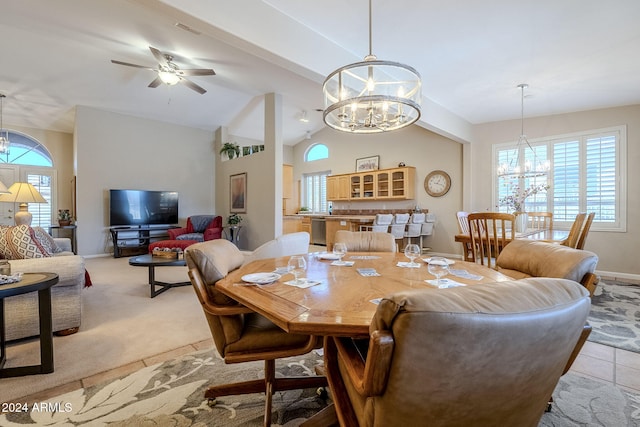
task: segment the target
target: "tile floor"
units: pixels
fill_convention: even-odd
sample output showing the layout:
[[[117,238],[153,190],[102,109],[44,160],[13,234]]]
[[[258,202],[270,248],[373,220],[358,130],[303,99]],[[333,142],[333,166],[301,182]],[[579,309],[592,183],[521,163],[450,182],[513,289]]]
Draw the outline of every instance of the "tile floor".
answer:
[[[570,372],[604,382],[610,383],[627,390],[640,394],[640,354],[587,341],[572,367]],[[87,387],[114,379],[151,365],[175,358],[179,356],[203,349],[213,347],[213,340],[207,340],[186,346],[158,355],[89,377],[20,399],[29,403],[39,402],[82,387]]]

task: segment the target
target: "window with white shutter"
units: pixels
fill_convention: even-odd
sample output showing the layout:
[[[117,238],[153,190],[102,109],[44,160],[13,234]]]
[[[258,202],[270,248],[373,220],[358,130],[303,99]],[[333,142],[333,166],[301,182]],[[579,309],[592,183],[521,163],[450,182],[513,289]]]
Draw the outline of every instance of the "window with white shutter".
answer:
[[[330,173],[330,171],[324,171],[322,172],[303,174],[302,178],[303,196],[302,194],[303,202],[302,206],[308,207],[311,213],[328,213],[328,208],[326,190],[326,178]]]
[[[578,212],[596,212],[591,230],[626,231],[626,126],[613,127],[574,134],[529,141],[537,159],[549,161],[550,169],[546,176],[525,179],[521,178],[517,185],[524,188],[546,182],[551,186],[545,193],[539,193],[526,199],[524,211],[549,211],[554,213],[554,224],[561,228],[570,226]],[[518,157],[514,144],[495,144],[494,149],[494,160],[496,165],[505,164]],[[495,202],[509,194],[513,184],[502,177],[494,176]],[[520,148],[525,151],[519,156],[526,161],[528,156],[533,158],[533,154],[528,147]],[[499,211],[506,211],[505,207],[498,206]]]

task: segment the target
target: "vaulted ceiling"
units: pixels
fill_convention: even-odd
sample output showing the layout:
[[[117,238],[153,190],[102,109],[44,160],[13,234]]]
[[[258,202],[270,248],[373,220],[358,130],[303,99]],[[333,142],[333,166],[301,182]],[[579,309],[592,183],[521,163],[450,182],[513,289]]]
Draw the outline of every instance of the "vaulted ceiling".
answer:
[[[259,0],[25,0],[3,2],[0,15],[0,93],[5,93],[4,124],[73,132],[75,106],[81,105],[209,130],[225,125],[233,135],[260,140],[263,134],[263,94],[273,92],[283,95],[283,132],[285,144],[294,144],[323,127],[321,86],[325,76],[340,66],[361,60],[368,52],[368,0],[339,1]],[[423,114],[419,125],[465,140],[471,124],[520,118],[520,83],[528,83],[525,116],[538,116],[640,103],[640,24],[640,2],[633,0],[606,2],[599,0],[501,0],[444,2],[433,0],[373,0],[373,53],[380,58],[412,65],[423,77]],[[152,67],[157,66],[148,46],[170,54],[181,68],[213,68],[217,75],[189,77],[207,91],[203,96],[183,85],[146,87],[157,76],[153,71],[113,64],[112,59]],[[306,124],[298,119],[305,110],[310,120]]]

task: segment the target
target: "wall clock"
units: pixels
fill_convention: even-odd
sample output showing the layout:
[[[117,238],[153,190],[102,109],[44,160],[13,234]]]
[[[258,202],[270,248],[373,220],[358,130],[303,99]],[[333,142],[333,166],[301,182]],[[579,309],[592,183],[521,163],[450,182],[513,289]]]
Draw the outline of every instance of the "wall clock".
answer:
[[[424,181],[424,187],[426,192],[430,195],[434,197],[440,197],[446,194],[449,190],[451,186],[451,179],[449,175],[445,172],[441,170],[434,170],[427,175]]]

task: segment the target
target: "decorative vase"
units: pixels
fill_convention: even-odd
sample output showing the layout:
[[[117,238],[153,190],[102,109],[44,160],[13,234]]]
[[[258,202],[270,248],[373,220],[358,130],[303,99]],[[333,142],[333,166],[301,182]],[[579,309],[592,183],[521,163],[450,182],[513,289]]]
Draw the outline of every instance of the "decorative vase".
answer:
[[[528,214],[525,212],[516,212],[514,213],[515,217],[515,228],[517,233],[521,233],[526,231],[527,230],[528,218]]]

